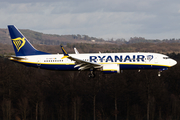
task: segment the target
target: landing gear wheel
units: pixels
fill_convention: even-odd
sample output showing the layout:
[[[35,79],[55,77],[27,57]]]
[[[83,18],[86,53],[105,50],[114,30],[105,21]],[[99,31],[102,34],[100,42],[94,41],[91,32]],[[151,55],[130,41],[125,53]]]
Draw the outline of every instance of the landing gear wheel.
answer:
[[[93,74],[89,73],[88,77],[89,75],[89,78],[94,78],[96,76]]]
[[[160,75],[162,74],[158,73],[158,77],[162,76]]]
[[[89,78],[94,78],[95,76],[93,68],[91,68],[90,71],[89,76],[88,74]]]
[[[161,75],[161,72],[163,71],[159,71],[158,73],[158,77],[162,76]]]

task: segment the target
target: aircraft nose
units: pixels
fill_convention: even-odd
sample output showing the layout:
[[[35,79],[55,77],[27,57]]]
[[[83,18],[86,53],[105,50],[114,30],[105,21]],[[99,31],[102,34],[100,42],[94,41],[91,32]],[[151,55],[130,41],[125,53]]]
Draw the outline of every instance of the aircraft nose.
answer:
[[[173,60],[174,59],[170,59],[170,66],[173,66],[177,64],[177,61]]]

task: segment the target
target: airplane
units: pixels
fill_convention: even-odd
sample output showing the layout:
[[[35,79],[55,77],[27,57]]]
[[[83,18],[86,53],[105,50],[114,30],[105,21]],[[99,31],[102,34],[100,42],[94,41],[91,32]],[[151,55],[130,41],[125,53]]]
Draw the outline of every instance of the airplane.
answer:
[[[123,53],[100,53],[102,52],[96,53],[82,53],[84,54],[79,53],[77,49],[75,48],[74,47],[75,53],[76,54],[68,54],[65,50],[63,46],[61,46],[61,47],[63,54],[52,54],[40,51],[33,47],[33,46],[17,28],[13,25],[8,25],[9,34],[10,34],[15,53],[15,55],[11,56],[9,59],[18,63],[25,64],[23,65],[30,66],[45,69],[55,70],[66,71],[74,71],[78,70],[80,71],[89,70],[90,72],[88,76],[92,78],[95,77],[94,71],[99,70],[103,72],[104,73],[121,73],[122,70],[127,70],[136,69],[139,71],[142,69],[158,69],[158,76],[161,76],[161,72],[177,64],[177,62],[166,55],[161,54],[157,53],[139,52]]]

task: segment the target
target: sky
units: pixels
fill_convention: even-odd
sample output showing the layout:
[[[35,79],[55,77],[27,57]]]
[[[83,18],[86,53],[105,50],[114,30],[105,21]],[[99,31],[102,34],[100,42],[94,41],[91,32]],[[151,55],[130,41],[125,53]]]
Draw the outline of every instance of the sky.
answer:
[[[49,34],[68,35],[76,34],[85,35],[92,37],[102,38],[107,40],[112,38],[116,39],[120,38],[124,38],[128,41],[130,37],[143,37],[147,39],[169,39],[173,38],[180,39],[180,0],[0,0],[0,28],[7,28],[7,25],[14,25],[20,29],[28,29],[40,32]]]

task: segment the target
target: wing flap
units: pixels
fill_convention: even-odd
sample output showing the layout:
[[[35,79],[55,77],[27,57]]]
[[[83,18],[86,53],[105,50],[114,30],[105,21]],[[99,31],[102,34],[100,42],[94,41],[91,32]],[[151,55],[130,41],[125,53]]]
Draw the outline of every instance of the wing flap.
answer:
[[[73,67],[75,68],[79,67],[85,64],[83,63],[79,63],[81,64],[77,64],[77,65]]]
[[[83,70],[91,68],[90,67],[90,65],[85,65],[81,67],[77,70]]]

